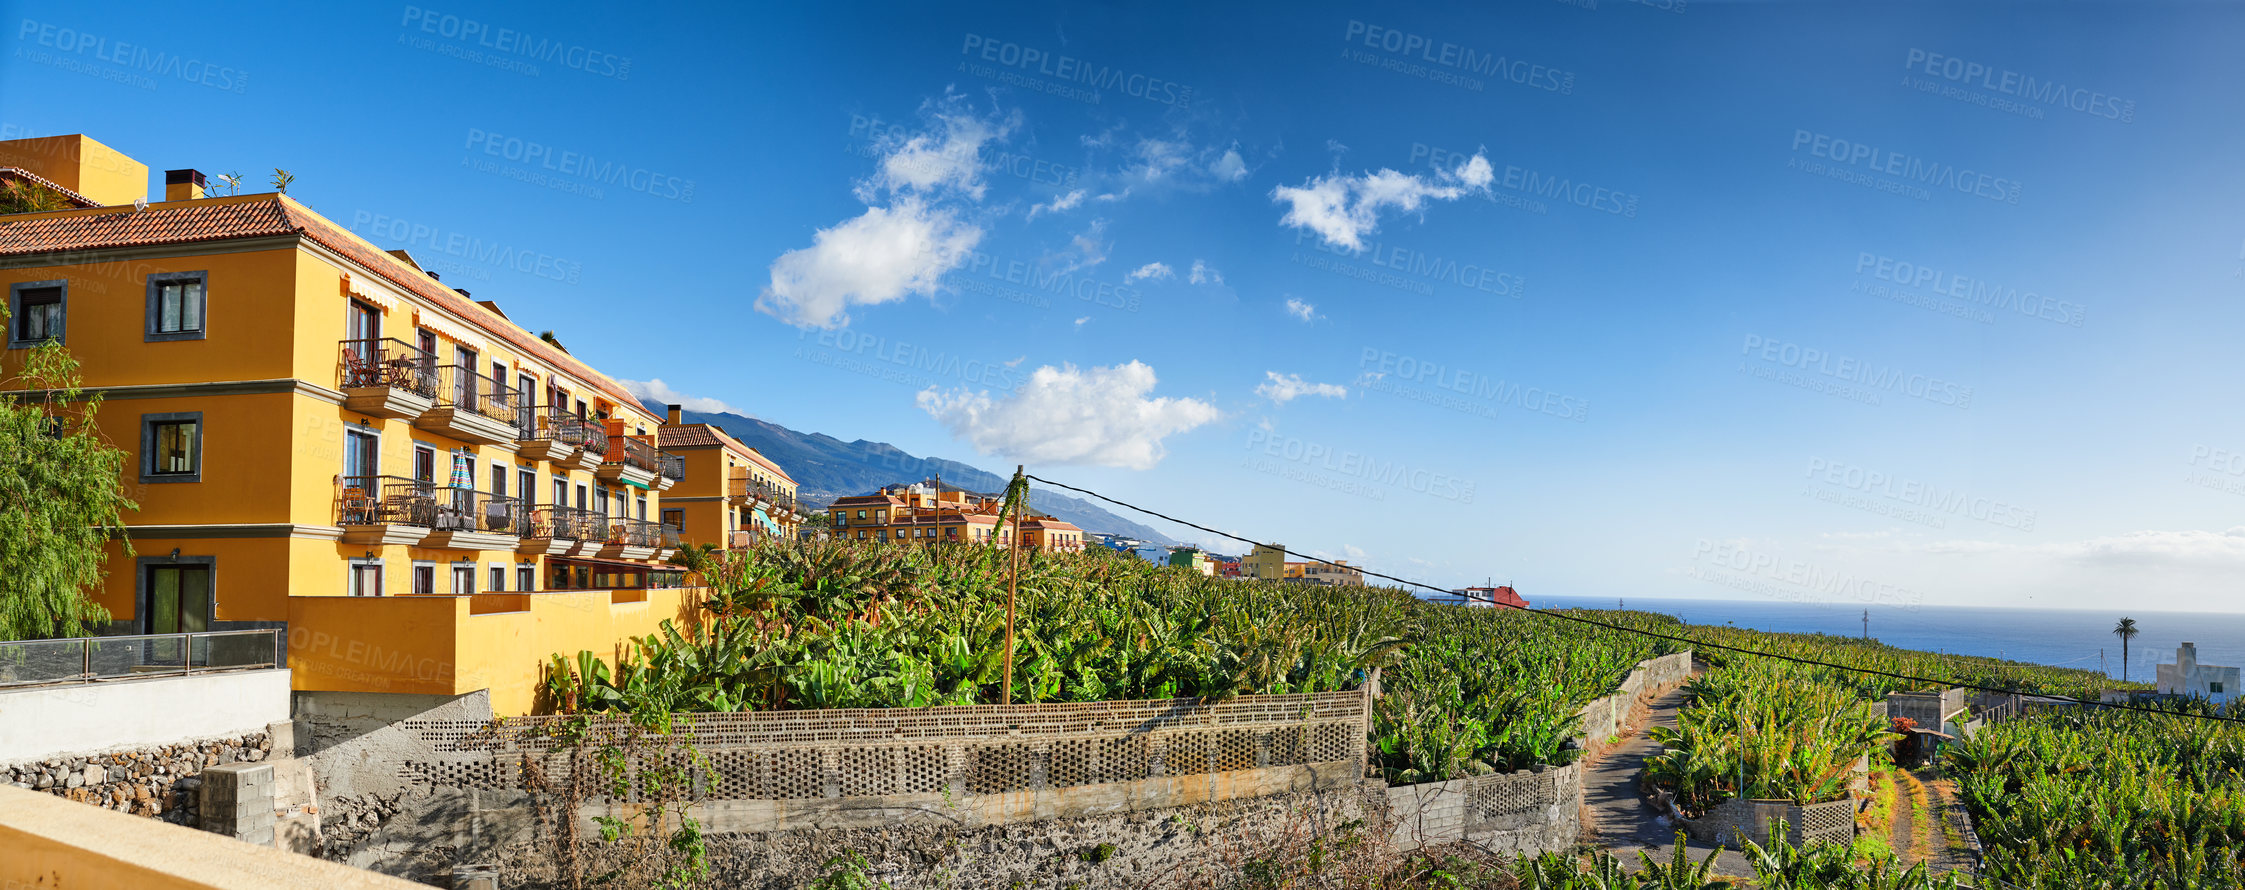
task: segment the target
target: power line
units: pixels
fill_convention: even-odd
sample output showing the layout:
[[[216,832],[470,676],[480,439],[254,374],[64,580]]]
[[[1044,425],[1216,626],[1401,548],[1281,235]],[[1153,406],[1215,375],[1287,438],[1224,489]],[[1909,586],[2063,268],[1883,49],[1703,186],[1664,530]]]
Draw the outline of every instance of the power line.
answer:
[[[1704,641],[1537,608],[1494,603],[1498,606],[1592,626],[1702,647],[1897,680],[2010,695],[2023,693],[2014,690],[1918,676],[1768,652]],[[1087,489],[1023,472],[1023,476],[1034,481],[1080,493],[1130,510],[1253,546],[1272,547],[1267,544],[1205,526],[1112,498]],[[2245,724],[2245,720],[2179,711],[2168,711],[2131,704],[2096,701],[2070,696],[2036,694],[2036,697],[2085,706],[2191,718],[2231,724]],[[1451,591],[1355,566],[1348,566],[1364,575],[1449,595]],[[1279,552],[1337,567],[1342,567],[1331,560],[1274,546]]]

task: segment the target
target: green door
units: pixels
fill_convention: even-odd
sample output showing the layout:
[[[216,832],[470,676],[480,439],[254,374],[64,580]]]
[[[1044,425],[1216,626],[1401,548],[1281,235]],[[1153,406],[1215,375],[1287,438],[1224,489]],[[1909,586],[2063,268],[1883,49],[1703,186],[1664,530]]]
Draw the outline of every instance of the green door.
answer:
[[[147,567],[150,599],[143,621],[143,634],[201,633],[208,630],[213,616],[212,571],[208,565],[159,565]],[[153,666],[188,666],[185,662],[191,659],[194,666],[206,666],[210,663],[208,638],[202,638],[183,648],[177,640],[153,640],[145,649],[145,662]]]

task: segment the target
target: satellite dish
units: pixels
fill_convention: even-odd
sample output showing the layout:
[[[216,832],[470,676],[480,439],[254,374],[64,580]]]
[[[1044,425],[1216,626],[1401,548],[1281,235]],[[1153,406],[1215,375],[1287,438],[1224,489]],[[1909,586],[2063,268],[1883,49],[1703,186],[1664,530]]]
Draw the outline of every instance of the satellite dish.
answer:
[[[143,211],[149,206],[144,196],[140,197],[136,197],[133,203],[135,212]]]

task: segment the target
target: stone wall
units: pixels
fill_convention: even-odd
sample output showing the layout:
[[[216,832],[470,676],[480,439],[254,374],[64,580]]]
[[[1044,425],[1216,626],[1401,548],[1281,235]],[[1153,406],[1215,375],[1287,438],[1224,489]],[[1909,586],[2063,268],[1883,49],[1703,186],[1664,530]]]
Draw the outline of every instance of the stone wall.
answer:
[[[1692,652],[1685,651],[1643,661],[1627,675],[1614,694],[1590,702],[1581,709],[1582,735],[1587,747],[1599,744],[1617,735],[1625,728],[1636,699],[1643,692],[1682,682],[1690,677],[1692,666]]]
[[[1508,853],[1537,853],[1561,850],[1573,845],[1580,833],[1583,792],[1580,764],[1388,788],[1387,801],[1393,823],[1392,844],[1400,850],[1466,839],[1482,847]],[[1592,701],[1580,709],[1582,732],[1577,745],[1585,751],[1622,732],[1639,695],[1689,679],[1693,653],[1686,651],[1642,661],[1624,679],[1614,694]]]
[[[1733,798],[1718,805],[1698,819],[1681,820],[1688,833],[1696,839],[1737,849],[1745,840],[1764,845],[1769,843],[1768,827],[1774,822],[1784,826],[1789,843],[1799,845],[1815,842],[1847,843],[1853,841],[1856,800],[1848,799],[1798,806],[1786,800],[1752,800]]]
[[[1580,764],[1575,764],[1387,788],[1386,796],[1393,827],[1389,843],[1400,851],[1466,840],[1496,853],[1538,853],[1565,849],[1574,843],[1581,830],[1580,818],[1583,796]]]
[[[264,761],[273,755],[273,736],[265,731],[75,756],[58,756],[0,766],[0,781],[22,788],[39,791],[108,809],[190,826],[200,826],[200,775],[208,768],[230,763]]]

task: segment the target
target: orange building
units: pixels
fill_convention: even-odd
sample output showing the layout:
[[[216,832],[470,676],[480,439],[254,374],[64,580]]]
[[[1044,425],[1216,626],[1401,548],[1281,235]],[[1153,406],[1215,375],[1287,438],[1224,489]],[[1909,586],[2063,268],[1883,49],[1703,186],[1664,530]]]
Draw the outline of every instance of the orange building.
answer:
[[[0,276],[9,314],[0,377],[12,377],[30,348],[58,343],[80,361],[86,391],[104,397],[96,423],[130,457],[124,480],[139,510],[126,516],[131,546],[111,545],[106,587],[95,594],[122,633],[169,633],[284,628],[297,690],[456,692],[488,687],[501,713],[526,711],[539,663],[552,652],[611,651],[619,641],[680,613],[679,572],[662,561],[679,539],[659,522],[663,494],[684,476],[683,461],[655,444],[661,422],[612,379],[510,320],[495,303],[447,286],[402,251],[384,251],[283,194],[208,195],[196,170],[167,170],[162,201],[135,206],[148,191],[147,168],[83,135],[0,142],[0,178],[43,186],[65,209],[0,215]]]
[[[1012,529],[997,526],[1002,504],[998,498],[952,489],[937,491],[934,485],[891,485],[869,494],[838,498],[828,509],[833,534],[844,539],[928,543],[948,542],[1008,544],[1012,539]],[[1053,517],[1032,513],[1023,516],[1020,526],[1023,544],[1036,549],[1081,551],[1086,536],[1080,528]]]
[[[662,450],[679,455],[685,463],[685,482],[664,497],[663,523],[677,528],[683,540],[732,549],[765,539],[792,540],[805,514],[796,497],[797,483],[774,461],[712,424],[683,424],[680,405],[668,405],[666,423],[657,431]]]

